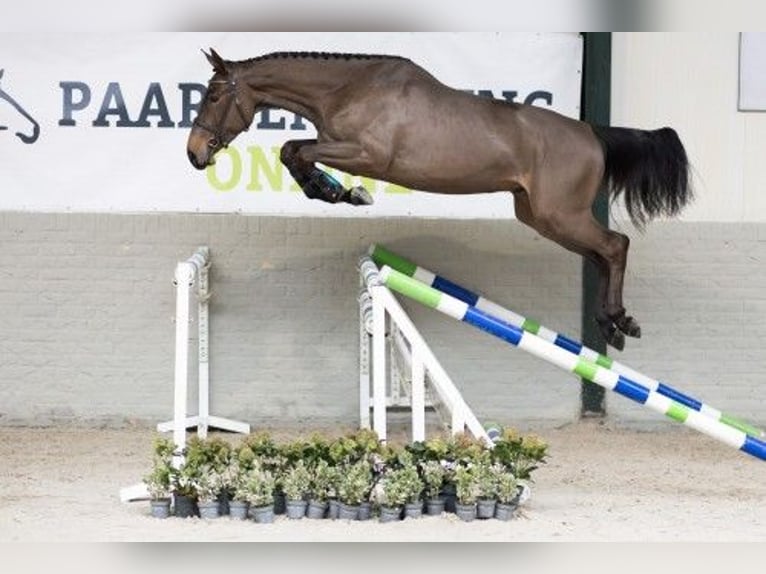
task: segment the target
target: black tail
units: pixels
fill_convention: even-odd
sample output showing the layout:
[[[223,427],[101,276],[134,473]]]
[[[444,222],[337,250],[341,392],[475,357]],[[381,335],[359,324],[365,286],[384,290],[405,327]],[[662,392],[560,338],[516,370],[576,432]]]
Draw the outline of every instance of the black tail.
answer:
[[[613,198],[617,198],[620,193],[624,193],[625,204],[631,220],[639,229],[656,216],[676,216],[686,204],[690,202],[693,195],[689,179],[689,164],[685,150],[676,132],[668,127],[652,131],[623,128],[592,126],[593,130],[603,147],[605,156],[605,167],[604,180]]]

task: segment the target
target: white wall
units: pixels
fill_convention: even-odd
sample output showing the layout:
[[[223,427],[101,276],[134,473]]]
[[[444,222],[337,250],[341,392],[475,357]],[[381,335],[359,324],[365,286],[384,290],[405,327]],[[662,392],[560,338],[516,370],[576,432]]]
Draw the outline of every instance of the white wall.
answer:
[[[735,32],[714,33],[614,33],[612,63],[612,124],[650,129],[667,125],[676,129],[685,145],[694,168],[695,202],[682,214],[681,221],[710,222],[766,222],[766,113],[737,111],[739,34]],[[615,212],[616,220],[625,217]]]

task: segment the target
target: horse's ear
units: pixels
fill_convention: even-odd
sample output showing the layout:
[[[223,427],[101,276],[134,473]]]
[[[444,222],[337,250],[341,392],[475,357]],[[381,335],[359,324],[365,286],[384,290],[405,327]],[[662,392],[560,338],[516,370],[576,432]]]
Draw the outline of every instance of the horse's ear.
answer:
[[[4,73],[4,69],[0,69],[0,79],[2,78]]]
[[[223,74],[227,73],[226,65],[223,59],[211,46],[210,50],[210,54],[203,51],[203,53],[206,57],[209,63],[212,65],[215,72]]]

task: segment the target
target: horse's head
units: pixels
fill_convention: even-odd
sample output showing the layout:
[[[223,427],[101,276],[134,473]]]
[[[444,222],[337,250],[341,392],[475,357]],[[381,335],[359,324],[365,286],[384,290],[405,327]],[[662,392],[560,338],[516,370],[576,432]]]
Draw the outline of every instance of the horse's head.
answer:
[[[245,87],[239,85],[236,67],[225,61],[211,48],[210,54],[204,53],[209,63],[213,66],[214,72],[202,101],[187,142],[187,153],[190,161],[195,168],[203,169],[214,162],[214,155],[221,149],[227,147],[236,136],[248,129],[255,111],[252,107],[248,110],[244,109],[247,101],[241,90]]]

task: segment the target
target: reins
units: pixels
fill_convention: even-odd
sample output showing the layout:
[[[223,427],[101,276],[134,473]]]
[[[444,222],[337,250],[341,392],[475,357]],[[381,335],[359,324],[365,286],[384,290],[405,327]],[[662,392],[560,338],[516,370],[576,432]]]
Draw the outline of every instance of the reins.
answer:
[[[243,127],[240,131],[248,131],[250,123],[247,118],[241,106],[237,91],[237,83],[233,80],[216,80],[209,83],[226,84],[231,88],[223,95],[231,96],[235,97],[230,98],[222,116],[220,116],[220,123],[224,124],[234,104],[242,121]],[[214,148],[220,146],[226,149],[234,136],[230,138],[226,138],[226,133],[223,128],[217,128],[200,121],[198,115],[193,122],[193,125],[211,134],[214,137],[208,143],[209,147]]]

